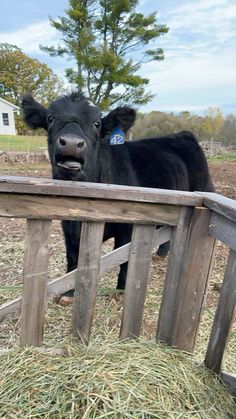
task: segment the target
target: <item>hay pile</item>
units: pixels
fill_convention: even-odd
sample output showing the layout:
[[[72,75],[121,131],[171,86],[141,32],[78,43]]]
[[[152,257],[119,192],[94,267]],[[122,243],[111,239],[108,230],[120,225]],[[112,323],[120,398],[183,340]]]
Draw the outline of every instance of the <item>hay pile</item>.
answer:
[[[0,417],[9,418],[148,418],[198,418],[215,419],[236,417],[236,406],[216,377],[204,368],[194,363],[189,355],[158,345],[153,342],[138,341],[109,343],[94,340],[88,348],[82,346],[74,347],[68,346],[65,355],[52,355],[29,349],[0,356]]]

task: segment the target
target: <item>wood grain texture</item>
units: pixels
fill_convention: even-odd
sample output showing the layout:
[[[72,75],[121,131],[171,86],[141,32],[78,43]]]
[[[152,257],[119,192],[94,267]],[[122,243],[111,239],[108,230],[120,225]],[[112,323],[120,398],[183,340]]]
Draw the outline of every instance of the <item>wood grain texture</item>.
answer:
[[[219,240],[223,243],[225,244],[233,250],[236,251],[236,223],[221,215],[216,213],[213,213],[211,217],[210,223],[209,226],[209,234]]]
[[[50,237],[51,225],[51,220],[27,220],[27,231],[24,264],[22,301],[21,312],[22,316],[21,321],[21,344],[26,345],[41,346],[43,342],[44,321],[48,274],[48,242]]]
[[[181,277],[176,300],[176,312],[172,330],[171,345],[190,352],[193,351],[200,321],[208,280],[210,276],[215,247],[215,239],[208,235],[208,229],[211,213],[211,211],[205,208],[195,208],[191,218],[190,227],[182,264]]]
[[[167,203],[165,204],[183,205],[198,206],[202,205],[203,198],[196,193],[192,192],[168,190],[120,185],[106,184],[100,184],[88,182],[76,182],[48,179],[12,176],[0,176],[0,192],[7,192],[12,193],[63,196],[71,196],[85,198],[112,199],[115,200],[126,200],[134,202]]]
[[[73,220],[107,222],[109,221],[127,223],[159,224],[170,225],[176,225],[178,221],[180,209],[179,205],[173,205],[157,204],[140,202],[118,201],[67,197],[31,195],[21,195],[0,193],[0,216],[13,218],[19,218],[56,219],[68,219]]]
[[[100,266],[101,248],[103,239],[104,223],[98,223],[82,222],[79,256],[77,274],[75,285],[75,298],[73,316],[73,332],[75,337],[84,344],[88,345],[96,300],[97,288],[98,280],[100,272]]]
[[[147,284],[151,261],[154,235],[155,231],[155,226],[146,226],[134,225],[133,230],[130,252],[127,276],[126,281],[125,293],[121,327],[120,338],[122,339],[138,337],[141,329],[143,310],[146,294]]]
[[[217,213],[218,213],[231,220],[235,222],[236,220],[236,201],[234,200],[215,193],[198,192],[197,194],[203,198],[203,205]]]
[[[192,212],[192,208],[182,207],[179,220],[177,227],[173,228],[173,232],[170,249],[166,274],[164,287],[158,320],[156,339],[170,345],[170,340],[173,320],[175,315],[175,306],[177,293],[179,285],[182,267],[182,262],[185,250],[188,233],[190,226],[190,220]]]
[[[169,257],[169,262],[167,270],[166,281],[158,324],[157,339],[187,351],[192,351],[194,347],[197,332],[208,278],[210,272],[214,249],[215,240],[208,235],[208,228],[210,217],[210,211],[205,208],[195,208],[191,216],[188,210],[183,211],[182,226],[177,226]]]
[[[216,311],[212,328],[205,359],[205,364],[216,373],[220,373],[223,357],[232,323],[234,318],[236,303],[236,251],[231,250],[229,255],[224,278]]]

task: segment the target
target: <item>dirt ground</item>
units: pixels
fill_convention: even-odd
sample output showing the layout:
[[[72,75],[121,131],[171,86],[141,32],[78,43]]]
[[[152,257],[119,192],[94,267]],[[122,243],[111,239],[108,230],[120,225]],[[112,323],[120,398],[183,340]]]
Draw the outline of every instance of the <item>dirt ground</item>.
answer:
[[[216,192],[232,199],[236,199],[236,162],[229,161],[227,162],[210,162],[209,165],[211,175],[215,186]]]

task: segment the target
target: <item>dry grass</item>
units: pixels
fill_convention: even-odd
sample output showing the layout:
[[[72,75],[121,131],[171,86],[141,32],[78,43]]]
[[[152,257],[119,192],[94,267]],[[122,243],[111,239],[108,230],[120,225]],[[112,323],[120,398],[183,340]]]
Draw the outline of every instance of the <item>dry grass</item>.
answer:
[[[235,405],[217,379],[203,367],[197,366],[192,362],[188,355],[169,348],[164,348],[150,341],[117,342],[111,343],[109,338],[105,341],[98,338],[87,348],[80,346],[75,348],[68,346],[64,356],[51,355],[31,350],[17,351],[10,355],[6,355],[0,359],[1,367],[1,374],[0,407],[1,417],[8,418],[144,418],[207,418],[234,418],[236,414]]]

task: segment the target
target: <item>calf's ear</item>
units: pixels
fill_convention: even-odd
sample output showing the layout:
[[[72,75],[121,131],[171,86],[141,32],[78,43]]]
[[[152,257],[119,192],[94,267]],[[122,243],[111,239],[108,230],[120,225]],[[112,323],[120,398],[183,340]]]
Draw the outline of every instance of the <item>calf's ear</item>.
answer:
[[[23,96],[22,101],[22,107],[24,118],[24,120],[29,127],[34,129],[39,128],[43,128],[47,131],[47,109],[39,103],[33,98],[31,94],[27,94]]]
[[[112,132],[115,128],[119,128],[124,132],[126,133],[134,124],[136,117],[136,112],[133,108],[126,106],[122,106],[124,107],[117,107],[104,117],[102,119],[101,132],[101,136],[102,138],[106,135]]]

